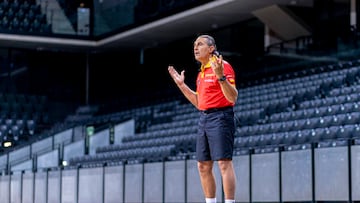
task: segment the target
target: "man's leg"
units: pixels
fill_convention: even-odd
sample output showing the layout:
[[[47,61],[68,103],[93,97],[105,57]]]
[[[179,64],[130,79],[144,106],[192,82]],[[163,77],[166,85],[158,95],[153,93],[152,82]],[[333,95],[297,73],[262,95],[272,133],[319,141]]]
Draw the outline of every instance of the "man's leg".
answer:
[[[215,199],[216,191],[216,185],[215,178],[213,172],[213,161],[199,161],[198,164],[198,169],[200,177],[200,179],[204,195],[207,200],[214,199]]]
[[[219,160],[218,163],[222,178],[223,183],[223,187],[225,198],[225,200],[230,200],[229,202],[233,201],[233,203],[235,199],[235,195],[236,179],[235,172],[233,166],[232,160]]]

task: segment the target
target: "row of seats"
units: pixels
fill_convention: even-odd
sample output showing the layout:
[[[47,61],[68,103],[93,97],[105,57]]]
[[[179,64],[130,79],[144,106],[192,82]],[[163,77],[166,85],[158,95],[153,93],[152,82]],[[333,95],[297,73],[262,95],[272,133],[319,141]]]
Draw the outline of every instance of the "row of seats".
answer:
[[[193,126],[197,123],[198,119],[196,118],[191,118],[193,119],[183,120],[177,120],[169,122],[165,122],[157,124],[154,124],[150,126],[147,128],[147,132],[153,131],[166,130],[166,129],[183,128],[189,126]]]
[[[342,103],[330,105],[315,105],[315,107],[302,108],[297,110],[292,111],[288,111],[282,112],[269,116],[268,121],[269,123],[287,121],[304,119],[308,118],[321,117],[340,114],[345,114],[349,113],[358,112],[360,107],[360,100],[357,101]]]
[[[287,111],[271,115],[268,119],[266,124],[259,125],[253,125],[241,127],[238,130],[237,136],[247,136],[261,134],[266,133],[287,131],[303,129],[337,125],[341,125],[354,124],[360,122],[359,105],[360,99],[356,102],[349,102],[342,104],[337,104],[329,106],[316,107],[312,108],[296,110],[297,111]]]
[[[338,68],[334,70],[333,65],[329,65],[325,67],[317,67],[313,69],[313,74],[306,74],[305,76],[301,77],[292,78],[284,80],[275,80],[269,83],[265,83],[261,85],[257,85],[239,89],[239,99],[246,98],[250,98],[268,94],[272,94],[282,92],[287,92],[287,91],[323,85],[325,87],[332,88],[340,85],[344,83],[352,83],[356,78],[360,76],[360,71],[358,66],[354,66],[343,68]],[[314,73],[320,70],[323,72]]]
[[[326,141],[343,140],[350,141],[348,140],[360,139],[360,127],[358,123],[354,124],[350,124],[338,126],[321,127],[317,128],[301,129],[292,131],[288,131],[257,135],[235,137],[235,147],[237,150],[246,149],[248,150],[268,146],[280,147],[281,146],[285,147],[295,145],[310,144],[322,142]]]
[[[290,96],[294,95],[294,91],[301,89],[316,88],[320,88],[326,92],[332,89],[340,86],[343,84],[354,82],[355,78],[359,77],[360,73],[359,67],[352,67],[348,69],[343,69],[330,72],[326,72],[302,77],[295,78],[283,81],[274,82],[252,87],[245,88],[239,90],[239,100],[245,99],[245,100],[249,99],[250,100],[254,98],[261,97],[265,95],[282,94],[286,93]]]
[[[319,98],[312,100],[305,101],[298,105],[298,108],[301,109],[305,109],[309,108],[327,106],[336,105],[340,105],[345,103],[356,102],[360,101],[360,95],[356,93],[351,93],[353,94],[346,95],[334,96],[330,96],[323,98]]]
[[[31,104],[45,104],[47,101],[47,97],[44,95],[29,95],[18,93],[20,94],[12,93],[0,93],[0,103],[10,103]]]
[[[125,142],[139,140],[148,140],[154,138],[160,138],[176,136],[181,135],[191,134],[196,132],[197,128],[197,126],[195,125],[189,125],[189,126],[178,128],[170,128],[161,130],[145,132],[141,133],[137,133],[136,136],[132,135],[124,136],[122,140],[122,142]]]
[[[141,162],[146,162],[163,161],[167,159],[167,157],[175,155],[176,151],[176,145],[164,145],[162,146],[155,146],[143,148],[137,148],[125,150],[115,151],[109,152],[97,153],[94,155],[87,155],[79,157],[74,157],[69,160],[69,165],[80,165],[82,166],[88,164],[97,163],[101,163],[106,164],[109,162],[116,162],[120,161],[128,163],[130,160],[137,160],[136,163]]]
[[[10,20],[9,20],[7,16],[4,16],[4,17],[0,19],[0,29],[3,31],[8,31],[25,32],[29,32],[46,33],[48,34],[52,32],[52,28],[51,25],[46,22],[44,22],[38,21],[36,17],[32,22],[31,19],[25,18],[21,20],[17,18],[16,17]],[[39,16],[42,17],[42,16],[43,15]]]
[[[41,9],[40,5],[31,5],[30,9],[20,8],[17,9],[12,7],[8,8],[0,7],[0,18],[6,17],[10,21],[16,18],[17,20],[21,21],[25,19],[26,19],[31,22],[35,20],[35,19],[41,22],[45,22],[46,20],[46,15],[41,13]]]
[[[354,85],[350,86],[346,86],[341,88],[332,89],[330,92],[329,90],[329,96],[333,97],[340,96],[348,95],[356,93],[359,94],[360,92],[360,85]]]
[[[47,111],[47,107],[44,103],[43,105],[36,103],[11,103],[5,102],[7,103],[1,102],[0,103],[0,111],[3,112],[13,112],[18,113],[25,112],[31,114],[37,112],[42,112]]]
[[[282,132],[295,131],[305,129],[324,128],[322,127],[340,126],[360,123],[360,116],[359,112],[351,112],[353,113],[340,114],[336,115],[332,115],[321,117],[306,118],[297,120],[283,121],[274,123],[258,124],[259,125],[246,126],[239,128],[238,131],[237,136],[251,136],[255,135],[275,133]]]
[[[26,11],[27,11],[31,9],[35,9],[34,10],[38,9],[36,5],[36,0],[1,0],[0,3],[0,8],[5,10],[12,9],[15,11],[19,11],[17,10],[22,9]]]
[[[117,145],[110,145],[97,148],[96,152],[98,153],[116,151],[126,150],[133,149],[156,146],[162,146],[171,144],[175,144],[177,151],[187,152],[191,152],[195,151],[195,147],[196,133],[190,133],[188,134],[165,137],[154,138],[146,140],[141,140],[127,141]]]
[[[354,60],[344,61],[336,63],[317,64],[301,69],[302,70],[288,72],[284,74],[279,74],[268,77],[261,77],[260,79],[256,79],[250,80],[244,83],[239,83],[240,90],[244,89],[253,88],[257,88],[262,89],[264,84],[267,86],[278,86],[279,81],[289,85],[293,80],[295,84],[300,82],[298,81],[303,79],[301,78],[309,78],[309,80],[317,80],[322,73],[329,72],[334,72],[340,70],[347,70],[360,65],[360,61],[356,59],[352,59]]]

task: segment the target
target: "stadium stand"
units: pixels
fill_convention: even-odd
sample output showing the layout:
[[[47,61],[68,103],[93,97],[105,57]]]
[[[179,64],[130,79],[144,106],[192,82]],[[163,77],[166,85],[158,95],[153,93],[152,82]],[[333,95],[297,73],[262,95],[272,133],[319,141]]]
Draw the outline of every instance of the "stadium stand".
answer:
[[[42,83],[26,88],[25,77],[12,78],[11,71],[1,72],[0,111],[0,197],[8,202],[71,202],[201,202],[203,198],[196,171],[195,148],[198,112],[194,107],[167,87],[172,94],[160,93],[162,99],[151,101],[138,97],[131,98],[118,87],[123,85],[121,80],[101,64],[102,71],[107,72],[106,80],[115,82],[107,90],[127,101],[126,106],[116,98],[108,103],[98,102],[82,104],[73,101],[68,106],[66,102],[77,99],[67,92],[74,88],[68,84],[74,81],[85,82],[78,79],[83,70],[70,72],[73,77],[65,78],[68,72],[48,80],[49,86],[45,87]],[[237,189],[238,202],[349,202],[360,200],[358,170],[360,118],[359,108],[360,102],[360,60],[352,53],[338,61],[307,62],[292,69],[286,57],[282,59],[285,63],[276,64],[277,70],[265,67],[265,74],[258,74],[259,69],[249,73],[242,69],[243,62],[230,53],[224,52],[225,57],[241,67],[238,86],[239,96],[235,107],[236,123],[234,166],[239,173]],[[8,33],[19,32],[52,34],[51,23],[42,1],[4,0],[0,2],[1,32]],[[193,6],[204,4],[212,1],[190,1],[143,1],[134,9],[136,18],[141,21],[140,25],[150,20],[160,19]],[[152,61],[149,66],[125,64],[135,70],[128,75],[139,77],[135,82],[144,86],[144,95],[152,90],[150,82],[144,78],[149,77],[147,69],[159,64]],[[74,22],[78,1],[57,1],[63,8],[73,27],[78,26]],[[50,94],[27,94],[20,91],[33,88]],[[162,9],[157,13],[156,7],[147,7],[153,2],[159,2]],[[66,83],[65,87],[56,84],[62,76]],[[173,59],[162,52],[165,63]],[[34,80],[45,81],[47,76],[41,75]],[[99,74],[90,67],[90,77]],[[166,83],[165,79],[158,83],[163,89]],[[12,67],[4,58],[5,69]],[[128,90],[130,82],[126,79],[124,87]],[[60,97],[67,99],[64,103],[55,100]],[[96,58],[89,57],[87,61],[96,62]],[[151,60],[159,61],[158,57],[147,57]],[[197,73],[186,70],[191,77]],[[116,12],[118,8],[114,7],[108,12]],[[19,86],[13,86],[12,82],[20,82]],[[96,90],[91,90],[89,95],[96,94]],[[61,64],[59,69],[69,68]],[[221,37],[224,33],[213,32]],[[8,85],[3,81],[10,79]],[[41,56],[33,61],[45,58]],[[85,89],[84,85],[78,89]]]
[[[242,89],[238,89],[241,96],[235,109],[238,121],[236,137],[236,153],[246,150],[258,152],[273,150],[278,147],[285,148],[294,145],[300,146],[309,144],[311,145],[334,140],[352,140],[357,136],[359,117],[358,108],[359,98],[356,93],[348,92],[349,94],[340,95],[335,93],[355,89],[359,82],[360,70],[357,65],[349,69],[337,69],[305,76]],[[153,121],[133,135],[124,136],[121,143],[103,146],[96,149],[96,154],[83,157],[72,157],[69,165],[79,165],[96,160],[110,160],[114,153],[120,153],[116,159],[124,163],[136,159],[136,163],[169,160],[176,156],[190,157],[194,150],[194,141],[196,132],[197,112],[190,104],[182,105],[177,101],[150,106],[150,116]],[[144,149],[146,154],[138,157],[139,149]],[[287,93],[286,97],[276,96]],[[96,120],[100,116],[96,116],[91,120]],[[330,80],[326,79],[333,76],[337,76]],[[269,102],[268,97],[274,97]],[[247,107],[246,103],[253,104]],[[127,156],[120,155],[128,153]],[[153,151],[149,149],[157,149]]]

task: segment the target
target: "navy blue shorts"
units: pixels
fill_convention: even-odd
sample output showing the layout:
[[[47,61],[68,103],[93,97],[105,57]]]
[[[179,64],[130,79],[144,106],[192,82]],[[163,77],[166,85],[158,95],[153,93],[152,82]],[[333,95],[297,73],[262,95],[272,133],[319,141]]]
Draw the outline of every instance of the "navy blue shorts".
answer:
[[[196,145],[196,155],[198,161],[208,161],[210,160],[217,161],[221,159],[232,159],[233,154],[234,142],[235,125],[233,108],[226,108],[224,109],[207,113],[200,112],[200,116],[198,124],[197,140]]]

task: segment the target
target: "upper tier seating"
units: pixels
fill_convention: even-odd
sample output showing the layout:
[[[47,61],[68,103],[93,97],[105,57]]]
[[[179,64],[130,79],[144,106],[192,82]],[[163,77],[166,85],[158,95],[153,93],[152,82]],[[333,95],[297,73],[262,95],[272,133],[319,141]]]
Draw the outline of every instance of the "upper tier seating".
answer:
[[[10,31],[30,33],[32,32],[41,33],[51,33],[51,24],[47,22],[46,14],[43,13],[40,5],[35,2],[37,1],[27,0],[4,0],[0,2],[0,31]]]

